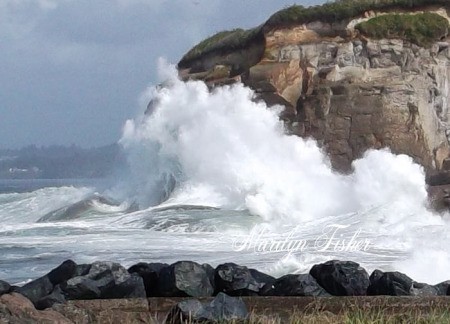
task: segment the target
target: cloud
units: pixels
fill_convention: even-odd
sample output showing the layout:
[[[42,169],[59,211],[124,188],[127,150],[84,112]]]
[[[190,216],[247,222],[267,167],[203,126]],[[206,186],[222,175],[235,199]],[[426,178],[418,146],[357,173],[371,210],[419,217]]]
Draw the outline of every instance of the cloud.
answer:
[[[139,94],[152,82],[157,82],[157,59],[164,56],[170,63],[176,63],[187,50],[207,36],[224,29],[253,27],[267,19],[269,15],[292,1],[283,0],[276,2],[269,0],[231,0],[225,1],[207,0],[0,0],[0,103],[0,147],[32,144],[53,144],[74,143],[87,146],[111,143],[119,137],[123,122],[137,111]]]

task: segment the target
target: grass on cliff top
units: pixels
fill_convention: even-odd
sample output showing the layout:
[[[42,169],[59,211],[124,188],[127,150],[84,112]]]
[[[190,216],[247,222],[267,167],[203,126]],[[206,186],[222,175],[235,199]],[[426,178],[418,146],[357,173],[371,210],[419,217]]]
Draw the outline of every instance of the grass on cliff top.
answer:
[[[431,13],[425,13],[421,14],[391,14],[379,16],[357,25],[354,27],[364,35],[377,39],[386,38],[399,38],[404,39],[423,47],[428,47],[434,42],[439,40],[448,34],[449,24],[445,18],[437,14]]]
[[[226,48],[232,50],[241,48],[245,46],[257,37],[262,31],[262,27],[258,25],[258,27],[246,30],[240,28],[228,31],[219,32],[207,38],[192,48],[189,52],[185,54],[180,62],[194,60],[202,55],[212,52],[221,50]]]
[[[328,2],[322,5],[308,7],[304,7],[300,5],[295,5],[282,9],[271,16],[263,25],[249,30],[237,29],[220,32],[206,39],[195,46],[180,60],[180,66],[188,66],[190,62],[206,54],[213,52],[222,52],[226,50],[233,50],[245,47],[264,33],[278,27],[287,27],[315,21],[322,21],[331,23],[360,16],[367,11],[374,10],[381,10],[410,9],[433,5],[438,5],[446,7],[450,7],[450,0],[337,0],[332,2]]]
[[[279,11],[272,15],[265,24],[265,28],[273,28],[281,26],[287,26],[306,23],[318,20],[331,23],[359,16],[370,10],[389,10],[402,9],[406,10],[421,7],[433,5],[450,6],[449,0],[338,0],[333,2],[328,2],[322,5],[317,6],[313,6],[306,8],[299,5],[294,5]]]

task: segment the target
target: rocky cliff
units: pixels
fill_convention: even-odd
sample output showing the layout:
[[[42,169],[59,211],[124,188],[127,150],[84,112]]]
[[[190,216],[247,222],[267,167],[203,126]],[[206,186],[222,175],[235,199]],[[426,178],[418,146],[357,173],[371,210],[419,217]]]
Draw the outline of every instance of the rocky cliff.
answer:
[[[180,75],[185,79],[202,79],[211,86],[242,82],[254,89],[259,97],[270,105],[281,104],[286,108],[280,117],[286,121],[288,132],[304,137],[313,136],[329,154],[334,167],[341,171],[349,170],[351,161],[359,157],[369,148],[389,147],[393,152],[407,154],[423,165],[429,173],[450,168],[450,153],[448,136],[450,132],[448,92],[450,76],[450,50],[448,33],[450,4],[445,1],[408,1],[404,0],[366,1],[351,1],[346,0],[310,8],[296,6],[285,9],[275,14],[263,25],[248,31],[238,30],[220,33],[200,43],[184,56],[178,65]]]

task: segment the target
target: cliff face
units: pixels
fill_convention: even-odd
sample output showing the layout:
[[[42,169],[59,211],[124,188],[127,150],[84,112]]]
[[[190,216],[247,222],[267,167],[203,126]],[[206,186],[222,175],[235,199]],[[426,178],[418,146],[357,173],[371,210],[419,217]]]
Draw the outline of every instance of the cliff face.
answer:
[[[426,46],[419,46],[405,39],[391,38],[374,39],[360,33],[355,27],[360,23],[385,14],[394,14],[392,10],[388,12],[369,11],[360,16],[329,23],[317,21],[307,23],[261,29],[259,34],[241,48],[212,51],[180,62],[179,67],[180,74],[183,78],[202,79],[212,86],[241,81],[255,90],[259,97],[271,105],[278,103],[286,106],[282,115],[291,133],[301,136],[313,136],[329,154],[335,168],[342,171],[349,170],[351,162],[370,148],[390,147],[393,152],[410,155],[430,172],[450,168],[450,152],[447,134],[450,134],[448,97],[450,72],[450,48],[447,35],[443,35]],[[414,15],[426,12],[433,13],[449,21],[448,10],[439,6],[430,6],[408,11],[397,9],[395,13]]]

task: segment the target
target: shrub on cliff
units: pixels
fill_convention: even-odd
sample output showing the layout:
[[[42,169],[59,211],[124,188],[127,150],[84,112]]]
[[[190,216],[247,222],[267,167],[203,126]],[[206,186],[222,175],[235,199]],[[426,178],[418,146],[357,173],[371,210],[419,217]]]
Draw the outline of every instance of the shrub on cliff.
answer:
[[[430,45],[432,42],[437,41],[448,34],[449,24],[445,18],[437,14],[431,13],[424,13],[422,14],[389,14],[376,17],[355,26],[355,28],[365,35],[371,37],[379,39],[384,38],[398,38],[405,39],[420,46],[426,47]]]
[[[245,46],[255,39],[261,31],[261,26],[246,30],[238,28],[229,31],[225,31],[219,32],[205,39],[195,46],[187,53],[182,58],[181,62],[190,60],[195,59],[203,54],[208,53],[215,51],[219,51],[225,49],[237,49]]]

